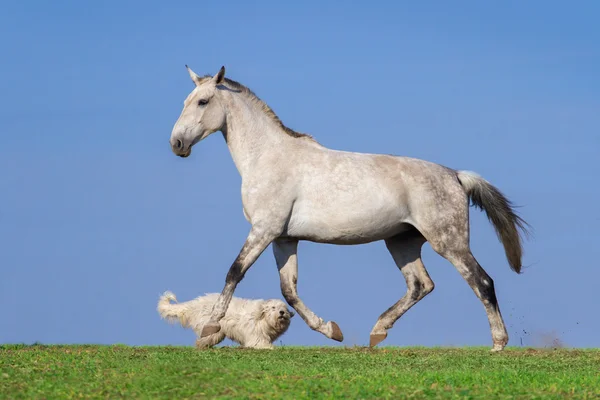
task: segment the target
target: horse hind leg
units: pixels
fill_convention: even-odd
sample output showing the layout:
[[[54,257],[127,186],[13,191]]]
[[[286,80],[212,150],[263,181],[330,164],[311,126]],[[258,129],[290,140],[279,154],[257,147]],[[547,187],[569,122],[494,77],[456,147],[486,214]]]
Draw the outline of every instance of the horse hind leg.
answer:
[[[489,322],[493,343],[492,351],[502,351],[507,344],[509,339],[508,335],[500,310],[495,291],[494,283],[492,279],[480,265],[470,251],[464,252],[446,254],[445,256],[457,269],[484,305]]]
[[[297,256],[297,251],[298,241],[294,240],[275,240],[273,243],[273,250],[280,276],[281,290],[284,297],[288,304],[297,311],[298,314],[312,330],[317,331],[329,338],[339,342],[343,342],[343,335],[338,325],[332,321],[326,322],[307,307],[299,297],[297,291],[297,279],[298,275]]]
[[[381,314],[373,328],[370,335],[370,347],[374,347],[381,342],[387,337],[387,331],[392,328],[396,321],[413,306],[421,300],[434,289],[434,284],[426,270],[422,262],[421,255],[421,250],[425,240],[422,235],[415,230],[409,234],[398,235],[385,241],[387,248],[404,277],[407,285],[407,290],[405,295],[385,312]]]
[[[211,348],[220,343],[225,339],[226,335],[221,331],[214,334],[205,337],[201,337],[196,340],[195,345],[196,349],[204,349]]]
[[[468,222],[465,218],[465,224],[455,225],[450,229],[440,229],[433,231],[440,234],[425,234],[432,247],[436,252],[453,264],[460,274],[467,282],[484,306],[488,319],[494,348],[490,349],[495,352],[503,350],[508,342],[508,335],[500,310],[495,291],[493,280],[479,264],[472,254],[469,244]]]

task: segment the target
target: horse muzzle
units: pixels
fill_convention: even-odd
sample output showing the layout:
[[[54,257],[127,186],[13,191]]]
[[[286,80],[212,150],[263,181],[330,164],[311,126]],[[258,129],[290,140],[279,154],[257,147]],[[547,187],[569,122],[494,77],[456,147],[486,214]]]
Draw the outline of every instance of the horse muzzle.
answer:
[[[183,158],[187,158],[191,153],[191,146],[186,146],[184,142],[180,139],[171,139],[170,142],[171,148],[174,154],[178,156]]]

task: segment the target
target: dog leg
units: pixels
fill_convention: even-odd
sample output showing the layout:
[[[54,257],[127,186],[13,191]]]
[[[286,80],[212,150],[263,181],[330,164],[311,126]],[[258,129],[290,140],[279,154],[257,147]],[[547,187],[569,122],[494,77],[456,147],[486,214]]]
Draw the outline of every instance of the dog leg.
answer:
[[[273,350],[275,349],[274,345],[268,342],[263,342],[265,343],[259,343],[256,345],[251,347],[254,349]]]
[[[240,343],[240,348],[249,349],[265,349],[272,350],[276,347],[270,342],[265,338],[257,339],[259,338],[254,338],[249,341],[247,340],[241,340]]]

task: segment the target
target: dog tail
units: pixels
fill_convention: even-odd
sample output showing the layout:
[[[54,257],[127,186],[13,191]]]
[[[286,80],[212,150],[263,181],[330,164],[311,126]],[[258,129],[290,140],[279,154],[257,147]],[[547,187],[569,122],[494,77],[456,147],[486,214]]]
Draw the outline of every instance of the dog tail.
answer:
[[[175,294],[169,291],[165,291],[160,297],[158,302],[157,309],[160,317],[170,322],[175,322],[179,321],[184,326],[186,322],[185,313],[185,308],[179,304],[174,304],[170,302],[178,303]]]

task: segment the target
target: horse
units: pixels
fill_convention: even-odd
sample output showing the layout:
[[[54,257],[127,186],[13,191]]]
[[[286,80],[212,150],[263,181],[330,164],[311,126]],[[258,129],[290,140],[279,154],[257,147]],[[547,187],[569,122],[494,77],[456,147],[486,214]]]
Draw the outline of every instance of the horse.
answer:
[[[272,109],[246,86],[226,77],[224,65],[215,75],[199,76],[186,65],[187,70],[195,86],[184,102],[183,108],[173,127],[169,142],[173,154],[183,158],[189,157],[193,146],[219,130],[222,134],[241,178],[241,194],[244,216],[251,226],[244,244],[227,273],[224,286],[200,337],[217,334],[237,285],[270,243],[279,273],[282,296],[311,329],[339,342],[343,341],[343,334],[337,323],[323,320],[302,301],[297,292],[297,249],[299,241],[340,245],[357,245],[383,240],[408,287],[404,296],[380,315],[371,331],[369,346],[374,347],[386,338],[389,330],[402,315],[434,289],[434,284],[421,260],[421,248],[427,241],[434,251],[454,265],[484,306],[489,322],[494,352],[503,350],[509,338],[500,310],[493,281],[472,254],[469,242],[469,209],[471,205],[485,212],[505,250],[507,261],[514,272],[521,273],[523,234],[528,234],[528,223],[518,215],[512,202],[497,188],[476,173],[465,170],[455,170],[437,163],[410,157],[342,151],[323,146],[309,134],[297,132],[285,126]]]

